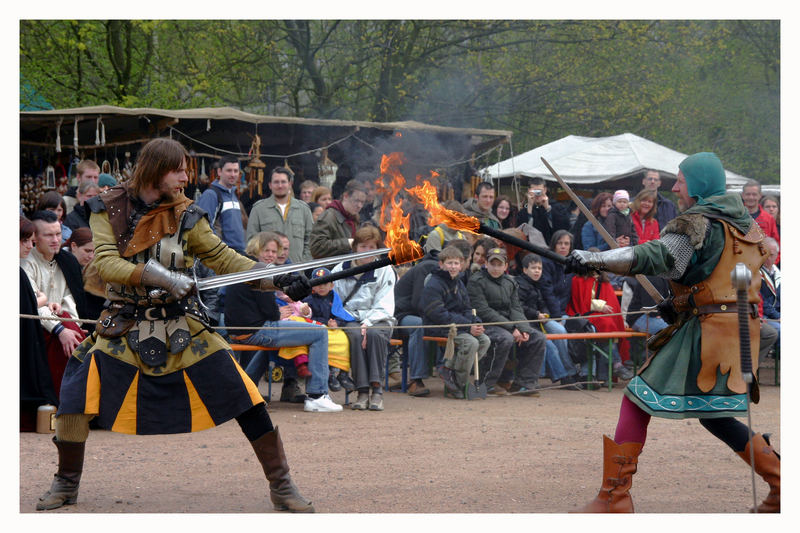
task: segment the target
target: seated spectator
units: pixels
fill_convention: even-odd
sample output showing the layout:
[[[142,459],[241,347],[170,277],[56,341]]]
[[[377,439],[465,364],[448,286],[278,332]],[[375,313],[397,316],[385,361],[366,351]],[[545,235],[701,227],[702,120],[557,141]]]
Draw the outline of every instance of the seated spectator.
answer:
[[[312,193],[311,201],[318,204],[322,207],[323,211],[326,209],[333,199],[332,193],[330,189],[326,187],[322,186],[317,186]]]
[[[312,287],[312,293],[302,301],[310,306],[313,320],[328,327],[329,373],[329,390],[336,391],[343,389],[347,392],[355,391],[355,385],[348,373],[351,367],[350,362],[350,350],[348,338],[344,331],[340,328],[348,322],[352,322],[356,319],[344,309],[340,297],[334,289],[334,283],[331,282]],[[332,272],[326,268],[316,268],[312,274],[312,279],[328,275]]]
[[[112,175],[105,173],[100,173],[98,180],[98,184],[101,193],[117,185],[117,181]]]
[[[572,279],[571,298],[567,308],[568,316],[584,316],[592,323],[598,332],[607,332],[624,331],[625,327],[620,308],[620,304],[610,283],[604,273],[593,272],[586,276],[575,275]],[[629,344],[626,338],[615,342],[612,357],[613,361],[613,376],[625,380],[630,380],[633,376],[632,372],[623,365],[622,359],[629,359]],[[598,369],[598,376],[602,378],[607,376],[606,366],[601,364]]]
[[[566,311],[570,298],[573,274],[565,272],[564,264],[545,258],[543,262],[543,272],[540,283],[540,288],[551,317],[557,318],[566,316]],[[566,257],[573,251],[573,241],[572,234],[565,230],[558,230],[553,234],[550,244],[550,249],[559,255]]]
[[[778,234],[780,234],[780,203],[778,197],[773,195],[764,195],[759,202],[764,211],[765,211],[772,216],[775,221]]]
[[[643,311],[643,308],[655,307],[656,303],[650,295],[634,277],[628,277],[625,282],[632,287],[632,297],[626,311],[626,320],[633,330],[647,333],[652,336],[668,326],[667,322],[662,318],[657,310]],[[670,294],[670,287],[668,281],[664,278],[653,276],[647,276],[647,278],[663,297],[668,298]]]
[[[581,230],[581,235],[582,249],[587,250],[592,246],[600,250],[609,250],[609,246],[592,223],[591,221],[586,221]],[[613,206],[612,195],[606,192],[600,192],[592,201],[590,211],[601,224],[605,225],[605,220]]]
[[[328,336],[325,327],[316,324],[294,323],[289,327],[280,321],[281,316],[273,291],[260,291],[250,284],[238,283],[227,287],[225,305],[225,323],[228,328],[251,328],[246,330],[239,329],[230,335],[234,340],[248,344],[267,347],[298,346],[308,346],[310,375],[306,388],[307,397],[304,403],[304,410],[312,412],[339,412],[343,408],[334,402],[328,394]],[[252,258],[266,264],[274,263],[280,242],[277,236],[258,232],[248,241],[245,252]],[[257,384],[269,366],[269,358],[265,352],[257,352],[244,371]]]
[[[45,210],[54,212],[61,227],[62,246],[71,235],[72,231],[69,227],[64,225],[64,218],[67,212],[67,207],[64,199],[57,191],[48,191],[39,198],[35,210],[38,211]]]
[[[486,262],[486,257],[489,249],[497,247],[497,243],[494,239],[487,237],[481,237],[473,245],[471,271],[474,272],[479,270],[485,266]]]
[[[543,262],[541,257],[535,254],[530,253],[522,258],[522,274],[516,278],[519,289],[520,302],[526,317],[530,320],[540,321],[540,325],[546,333],[562,334],[567,332],[561,323],[554,320],[545,320],[551,317],[539,285],[543,270]],[[546,340],[546,355],[544,363],[549,372],[550,379],[555,382],[559,380],[562,385],[572,384],[578,381],[579,368],[571,359],[566,338],[558,340]]]
[[[90,213],[87,209],[85,201],[97,196],[101,192],[98,184],[92,181],[84,181],[77,187],[76,196],[77,201],[71,212],[64,218],[64,225],[68,227],[73,231],[81,227],[89,228],[89,217]]]
[[[467,287],[470,302],[483,323],[505,323],[500,325],[489,325],[485,327],[485,334],[492,340],[486,363],[487,371],[480,373],[489,393],[500,396],[515,392],[526,395],[537,396],[538,378],[545,355],[545,336],[541,331],[531,328],[525,316],[521,306],[516,282],[506,272],[508,262],[504,250],[500,248],[493,248],[488,251],[486,266],[471,275]],[[503,373],[514,343],[517,344],[517,364],[514,377],[507,379]],[[510,383],[508,388],[501,386],[501,381]]]
[[[457,239],[467,239],[468,232],[464,232],[452,229],[443,223],[433,228],[428,234],[424,246],[424,251],[429,252],[432,250],[441,250],[447,242]],[[460,213],[464,213],[463,207],[456,200],[449,200],[441,203],[446,209]]]
[[[20,365],[20,431],[35,431],[36,427],[38,407],[42,405],[58,405],[58,396],[55,391],[49,368],[42,328],[38,319],[20,318],[19,331]],[[46,295],[33,286],[25,270],[20,266],[20,314],[37,315],[39,307],[48,305]],[[33,237],[35,226],[27,218],[20,216],[20,260],[27,258],[34,246]]]
[[[656,217],[657,213],[657,192],[649,189],[643,189],[635,197],[631,205],[632,214],[631,219],[636,232],[638,243],[641,244],[659,238],[660,234],[660,230],[658,221]]]
[[[499,195],[494,202],[492,210],[495,216],[500,221],[501,229],[515,228],[518,224],[516,223],[517,209],[513,205],[510,198],[505,195]]]
[[[445,395],[458,399],[465,398],[464,391],[474,367],[476,351],[479,359],[483,358],[490,346],[490,339],[485,333],[479,318],[473,313],[466,288],[460,278],[465,260],[463,255],[455,246],[447,246],[439,253],[438,268],[432,271],[425,282],[420,303],[425,324],[439,325],[444,324],[473,324],[469,326],[459,326],[454,341],[453,356],[445,360],[438,370],[439,377],[444,381]],[[444,337],[449,335],[449,328],[428,328],[429,335]]]
[[[35,212],[30,219],[34,224],[35,246],[26,258],[22,260],[22,266],[28,276],[35,293],[44,292],[46,304],[38,306],[38,315],[43,318],[53,318],[57,317],[74,319],[86,317],[85,296],[81,268],[76,259],[70,252],[61,249],[61,226],[55,213],[47,210]],[[85,339],[87,332],[74,321],[42,320],[41,325],[45,330],[44,335],[49,366],[55,392],[60,395],[60,387],[67,361],[76,347]]]
[[[312,198],[314,190],[320,185],[312,180],[304,180],[300,185],[299,195],[299,199],[307,203],[307,204],[313,201]]]
[[[316,223],[324,210],[324,209],[320,204],[313,202],[309,202],[308,204],[312,214],[312,219],[314,223]]]
[[[477,186],[474,197],[467,200],[462,204],[465,214],[478,219],[482,224],[495,229],[500,229],[500,223],[492,211],[492,207],[495,199],[495,189],[493,183],[486,181],[482,181]]]
[[[398,279],[394,289],[395,311],[395,317],[402,329],[398,329],[403,339],[403,350],[409,366],[409,375],[410,381],[407,393],[412,396],[428,396],[431,392],[424,384],[423,379],[429,377],[428,364],[423,342],[424,330],[420,327],[423,323],[421,301],[425,279],[430,273],[438,268],[438,251],[434,250],[428,252],[412,267]],[[401,383],[399,373],[395,377],[390,372],[389,379],[390,390],[394,385]]]
[[[775,263],[780,251],[779,246],[776,240],[770,237],[765,237],[763,242],[769,252],[766,260],[760,271],[762,279],[760,294],[763,305],[763,313],[764,320],[778,332],[778,344],[780,341],[780,324],[781,312],[780,295],[781,273]]]
[[[378,269],[343,279],[334,282],[334,288],[341,297],[345,310],[355,317],[355,321],[345,324],[349,329],[345,330],[350,343],[352,371],[358,393],[356,401],[350,407],[355,410],[367,410],[380,411],[384,409],[382,382],[388,354],[389,343],[396,320],[394,316],[395,309],[394,290],[396,274],[390,265]],[[381,241],[379,230],[373,226],[364,226],[356,231],[351,250],[355,253],[378,249]],[[331,270],[335,273],[356,266],[374,261],[373,256],[361,259],[340,263]]]
[[[366,193],[362,184],[355,180],[350,180],[345,187],[341,200],[332,200],[311,230],[309,246],[313,258],[327,257],[345,254],[350,252],[354,237],[359,224],[359,212],[364,204],[366,197]]]
[[[532,178],[528,186],[526,205],[519,212],[516,219],[516,226],[526,223],[540,231],[547,243],[551,238],[554,232],[563,229],[568,229],[570,225],[569,211],[563,205],[556,203],[551,204],[548,194],[546,182],[541,177]]]
[[[89,290],[96,285],[87,280],[88,267],[94,257],[94,246],[91,229],[87,227],[79,227],[74,230],[71,236],[67,241],[65,247],[76,258],[81,269],[86,301],[86,319],[97,320],[103,310],[106,299],[104,289],[100,283],[96,284],[97,289]],[[87,322],[82,326],[90,332],[94,331],[96,325],[92,322]],[[80,209],[80,205],[76,204],[71,215]]]
[[[631,218],[631,210],[629,204],[629,195],[627,191],[623,190],[617,190],[614,194],[612,201],[614,205],[609,211],[603,223],[604,226],[620,247],[631,246],[638,244],[638,237]]]

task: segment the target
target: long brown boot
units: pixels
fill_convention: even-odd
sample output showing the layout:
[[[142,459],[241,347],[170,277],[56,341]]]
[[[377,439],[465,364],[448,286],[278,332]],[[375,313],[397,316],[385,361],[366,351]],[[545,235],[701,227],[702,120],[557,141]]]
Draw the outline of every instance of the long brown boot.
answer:
[[[289,468],[277,426],[273,431],[266,433],[251,443],[259,461],[269,482],[270,490],[270,497],[275,509],[279,511],[310,513],[315,512],[313,505],[300,494],[289,474]]]
[[[635,511],[629,490],[632,484],[632,476],[637,470],[638,457],[644,444],[632,442],[619,444],[605,434],[603,440],[604,455],[603,468],[603,480],[601,488],[596,498],[587,505],[574,512],[585,513],[631,513]]]
[[[755,472],[759,475],[768,483],[770,490],[766,498],[757,508],[758,513],[780,513],[780,457],[771,446],[768,439],[768,435],[754,434],[752,440],[748,442],[743,452],[736,452],[749,466],[750,462],[750,447],[752,442],[755,462],[754,466]]]
[[[58,441],[54,436],[53,440],[58,450],[58,469],[50,488],[39,500],[36,506],[36,510],[49,510],[58,508],[64,505],[71,505],[76,503],[78,494],[79,484],[83,467],[85,446],[85,442]]]

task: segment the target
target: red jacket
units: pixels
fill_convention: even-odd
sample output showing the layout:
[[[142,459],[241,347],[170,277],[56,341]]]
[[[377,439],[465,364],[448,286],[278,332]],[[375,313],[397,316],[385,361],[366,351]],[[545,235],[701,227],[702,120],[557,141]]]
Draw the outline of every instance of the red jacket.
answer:
[[[576,275],[572,277],[571,298],[566,310],[569,316],[585,316],[595,327],[598,332],[612,332],[625,330],[625,324],[620,312],[620,303],[611,284],[592,277],[585,277]],[[591,299],[602,299],[614,310],[612,315],[591,311]],[[629,344],[627,339],[620,339],[618,347],[622,361],[629,360]]]
[[[760,208],[759,207],[757,214],[751,215],[761,228],[766,236],[774,238],[780,247],[780,237],[777,229],[777,225],[773,217],[767,212]],[[780,252],[774,264],[778,265],[780,261]]]
[[[655,218],[642,220],[640,216],[639,212],[634,212],[631,218],[638,237],[638,243],[641,244],[650,240],[657,240],[660,236],[660,230],[658,221]]]

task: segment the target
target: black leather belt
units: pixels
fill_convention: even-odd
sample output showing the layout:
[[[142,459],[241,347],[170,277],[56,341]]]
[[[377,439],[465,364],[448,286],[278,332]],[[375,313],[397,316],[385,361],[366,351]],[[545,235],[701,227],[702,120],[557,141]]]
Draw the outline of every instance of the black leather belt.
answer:
[[[699,315],[719,313],[733,313],[737,312],[737,306],[735,302],[728,304],[713,304],[693,307],[690,312],[694,315]],[[748,304],[751,316],[755,318],[758,317],[758,305],[753,303]]]

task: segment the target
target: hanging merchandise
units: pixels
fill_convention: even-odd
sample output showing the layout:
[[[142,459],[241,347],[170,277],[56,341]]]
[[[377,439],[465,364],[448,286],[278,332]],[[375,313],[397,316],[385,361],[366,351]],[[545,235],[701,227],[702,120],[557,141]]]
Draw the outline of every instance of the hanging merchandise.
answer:
[[[322,158],[318,165],[318,172],[320,183],[320,185],[332,190],[336,177],[338,166],[328,158],[328,153],[327,148],[322,150]]]
[[[56,181],[55,168],[49,164],[46,168],[45,173],[46,178],[45,183],[45,189],[56,189]]]
[[[196,185],[197,183],[197,161],[195,157],[190,156],[187,160],[187,167],[186,171],[189,184]]]
[[[111,174],[111,165],[110,163],[107,159],[102,162],[101,167],[101,173]]]
[[[79,146],[78,129],[78,118],[76,117],[74,121],[74,134],[73,145],[73,149],[77,152]]]
[[[129,180],[133,175],[133,164],[130,159],[130,152],[125,152],[125,162],[123,166],[122,173],[123,180]]]
[[[259,199],[262,195],[262,190],[263,184],[265,163],[260,160],[260,154],[261,140],[259,135],[255,134],[253,137],[253,143],[251,144],[250,153],[253,157],[248,164],[248,186],[249,198],[253,200],[254,194],[256,188]]]
[[[120,164],[118,158],[115,157],[114,159],[112,171],[112,175],[119,184],[122,180],[122,175],[120,169]]]
[[[201,168],[199,178],[202,182],[208,182],[208,176],[206,173],[205,165],[205,161],[204,158],[201,158]]]
[[[95,145],[106,145],[105,132],[105,127],[102,121],[102,117],[98,117],[96,123],[96,132]]]
[[[58,154],[62,151],[61,148],[60,129],[64,118],[60,118],[57,124],[56,129],[56,145],[55,150]]]

